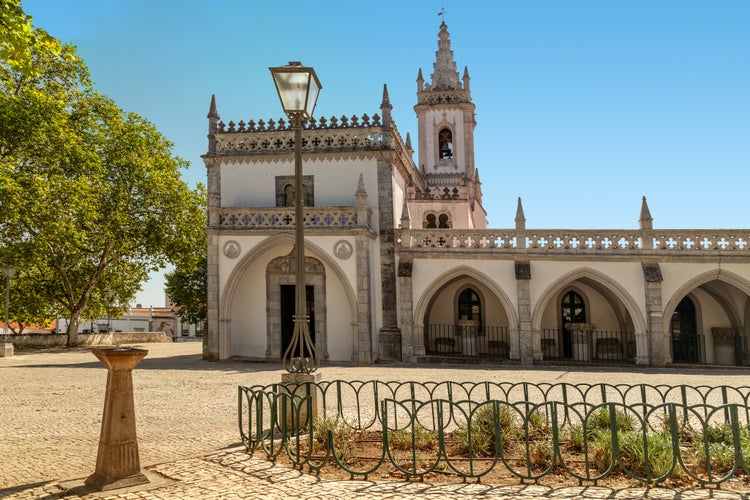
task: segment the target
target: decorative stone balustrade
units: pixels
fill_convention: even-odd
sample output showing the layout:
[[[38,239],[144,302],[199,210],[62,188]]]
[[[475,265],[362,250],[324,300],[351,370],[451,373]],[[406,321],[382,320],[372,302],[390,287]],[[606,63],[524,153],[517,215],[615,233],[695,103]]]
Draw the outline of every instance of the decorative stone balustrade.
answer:
[[[322,152],[340,150],[365,149],[381,149],[384,144],[382,128],[368,128],[331,129],[319,130],[303,130],[302,150],[306,152]],[[216,134],[215,152],[219,154],[246,153],[294,153],[294,132],[287,129],[262,132],[237,132]]]
[[[750,255],[750,230],[670,230],[650,231],[628,230],[535,230],[517,231],[512,229],[486,230],[427,230],[400,230],[399,244],[401,248],[418,249],[433,251],[462,251],[469,249],[476,251],[486,250],[490,252],[505,251],[530,254],[567,253],[610,255],[635,255],[644,253],[665,254],[676,253],[713,254],[719,252],[742,255]],[[653,242],[652,248],[644,248],[642,242],[645,234],[649,234]],[[525,245],[519,245],[519,238],[525,238]]]
[[[314,151],[319,152],[335,150],[368,149],[378,149],[384,145],[383,128],[379,115],[375,114],[372,118],[366,114],[360,118],[356,116],[349,117],[312,119],[304,124],[302,144],[303,151]],[[213,152],[221,154],[242,153],[292,153],[294,149],[294,134],[290,123],[281,118],[277,120],[240,122],[218,123],[214,132],[215,148]]]
[[[281,207],[277,208],[221,208],[216,210],[218,217],[218,228],[243,229],[292,229],[295,225],[295,215],[293,207]],[[305,208],[305,228],[343,228],[352,229],[369,227],[369,221],[359,221],[357,215],[357,207],[315,207]]]

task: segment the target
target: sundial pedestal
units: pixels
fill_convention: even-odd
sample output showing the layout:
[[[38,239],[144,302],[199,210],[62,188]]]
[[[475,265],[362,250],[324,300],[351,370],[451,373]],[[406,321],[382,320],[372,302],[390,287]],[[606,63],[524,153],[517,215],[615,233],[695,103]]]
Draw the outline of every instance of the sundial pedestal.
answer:
[[[147,355],[148,349],[119,348],[93,349],[93,353],[108,370],[107,382],[100,438],[98,449],[96,471],[86,479],[85,484],[98,491],[110,490],[142,484],[150,482],[141,472],[136,432],[132,377],[132,369]]]

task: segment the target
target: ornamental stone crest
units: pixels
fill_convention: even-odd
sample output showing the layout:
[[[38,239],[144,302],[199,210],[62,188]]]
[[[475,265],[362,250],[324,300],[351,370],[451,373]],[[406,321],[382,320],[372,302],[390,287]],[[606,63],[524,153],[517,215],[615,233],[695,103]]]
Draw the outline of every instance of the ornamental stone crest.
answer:
[[[224,255],[231,259],[233,259],[239,256],[241,252],[241,248],[239,243],[234,240],[230,240],[225,243],[223,250]]]
[[[515,276],[517,280],[531,280],[531,271],[529,262],[515,262]]]
[[[413,270],[413,262],[399,262],[397,273],[398,277],[411,277]]]
[[[659,264],[643,264],[643,269],[645,280],[648,282],[662,282],[663,278],[661,272]]]
[[[339,240],[334,244],[333,251],[334,255],[341,260],[345,260],[351,257],[353,250],[351,243],[345,240]]]

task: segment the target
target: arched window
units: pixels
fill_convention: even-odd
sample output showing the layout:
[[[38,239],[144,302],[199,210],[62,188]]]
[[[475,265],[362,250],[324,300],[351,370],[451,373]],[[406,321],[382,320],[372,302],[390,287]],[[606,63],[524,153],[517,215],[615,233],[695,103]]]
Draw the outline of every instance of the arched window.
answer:
[[[572,334],[565,326],[570,323],[586,323],[586,308],[582,297],[574,291],[570,289],[563,297],[561,303],[562,330],[563,348],[563,354],[567,359],[573,356]]]
[[[432,229],[437,228],[437,219],[435,215],[436,214],[427,214],[423,226],[425,228]]]
[[[452,133],[449,129],[445,128],[439,132],[439,157],[442,159],[449,158],[453,158],[453,148]]]
[[[295,206],[295,193],[294,188],[291,184],[287,184],[284,188],[284,206],[291,207]]]
[[[444,213],[443,213],[439,215],[438,220],[438,228],[442,228],[445,229],[450,228],[450,219],[448,215]]]
[[[697,329],[696,312],[696,307],[692,300],[685,296],[680,302],[672,315],[670,326],[670,331],[672,339],[673,362],[678,363],[696,363],[700,361]]]
[[[474,321],[478,327],[481,325],[481,300],[477,292],[471,288],[468,288],[461,292],[458,298],[458,319]]]

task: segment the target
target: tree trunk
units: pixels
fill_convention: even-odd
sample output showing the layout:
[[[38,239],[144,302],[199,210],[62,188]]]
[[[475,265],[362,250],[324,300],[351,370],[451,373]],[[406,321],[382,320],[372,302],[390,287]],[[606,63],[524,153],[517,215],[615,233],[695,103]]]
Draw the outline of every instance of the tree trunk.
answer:
[[[80,312],[74,312],[71,316],[68,324],[67,335],[68,336],[67,345],[69,347],[75,347],[77,344],[77,337],[80,320]]]

